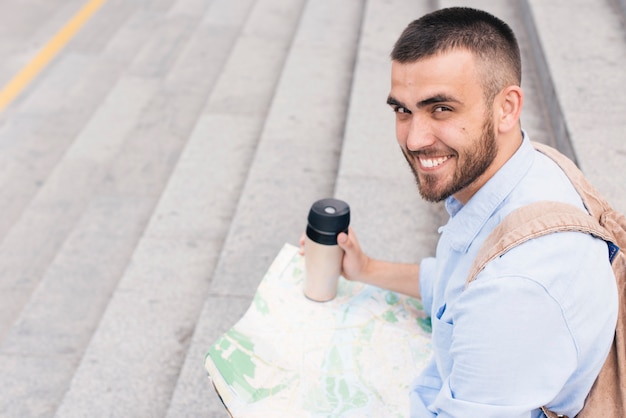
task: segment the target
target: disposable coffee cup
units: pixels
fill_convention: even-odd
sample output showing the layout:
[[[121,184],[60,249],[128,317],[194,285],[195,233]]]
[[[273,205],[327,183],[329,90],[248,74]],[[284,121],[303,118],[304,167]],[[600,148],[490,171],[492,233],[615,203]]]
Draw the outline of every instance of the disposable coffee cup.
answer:
[[[306,297],[314,301],[323,302],[331,300],[336,296],[339,277],[341,273],[342,262],[344,251],[337,245],[337,238],[340,232],[347,232],[350,221],[350,209],[347,203],[333,198],[317,200],[311,207],[308,216],[305,240],[305,266],[306,270],[303,291]]]

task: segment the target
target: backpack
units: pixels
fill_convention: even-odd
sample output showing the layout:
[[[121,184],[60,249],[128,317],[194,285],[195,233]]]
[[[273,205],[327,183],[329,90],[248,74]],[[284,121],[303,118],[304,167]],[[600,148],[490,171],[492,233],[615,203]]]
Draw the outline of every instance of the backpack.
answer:
[[[592,186],[573,162],[553,148],[539,143],[533,143],[536,149],[555,161],[567,175],[581,197],[588,213],[568,204],[556,202],[537,202],[522,207],[512,212],[494,229],[480,249],[469,272],[466,284],[466,288],[490,261],[502,255],[515,246],[534,238],[560,231],[577,231],[590,234],[606,241],[609,248],[609,256],[617,284],[619,303],[618,318],[614,340],[607,358],[585,401],[584,406],[577,416],[579,418],[626,418],[626,256],[624,251],[620,251],[620,247],[626,250],[626,217],[612,208],[596,189]],[[542,407],[541,409],[548,418],[566,417]]]

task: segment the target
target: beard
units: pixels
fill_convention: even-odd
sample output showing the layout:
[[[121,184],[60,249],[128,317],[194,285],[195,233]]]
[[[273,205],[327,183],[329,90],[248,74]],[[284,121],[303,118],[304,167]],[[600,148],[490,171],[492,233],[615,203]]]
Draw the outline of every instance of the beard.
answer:
[[[468,186],[479,178],[493,162],[497,154],[497,144],[491,116],[489,114],[483,124],[481,136],[472,140],[469,145],[462,149],[455,151],[457,162],[457,166],[451,179],[443,179],[436,175],[419,172],[415,165],[415,159],[421,154],[433,153],[431,151],[417,151],[413,152],[403,149],[403,153],[415,177],[419,192],[423,199],[432,202],[439,202],[444,200]]]

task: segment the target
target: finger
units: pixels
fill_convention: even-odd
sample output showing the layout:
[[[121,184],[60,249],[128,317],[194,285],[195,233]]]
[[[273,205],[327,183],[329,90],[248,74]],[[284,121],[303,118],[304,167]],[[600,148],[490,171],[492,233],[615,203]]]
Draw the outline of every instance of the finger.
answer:
[[[305,233],[302,233],[302,234],[299,241],[300,248],[299,249],[299,253],[300,255],[304,255],[305,253]]]
[[[299,240],[299,244],[301,247],[304,246],[305,242],[305,233],[302,233],[302,234]]]

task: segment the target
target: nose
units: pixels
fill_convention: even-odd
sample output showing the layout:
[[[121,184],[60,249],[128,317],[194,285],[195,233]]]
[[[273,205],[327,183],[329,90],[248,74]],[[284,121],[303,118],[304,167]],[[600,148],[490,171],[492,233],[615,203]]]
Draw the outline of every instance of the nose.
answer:
[[[405,128],[406,144],[407,149],[411,151],[417,151],[428,147],[434,144],[436,140],[428,120],[425,118],[414,114],[413,116]]]

